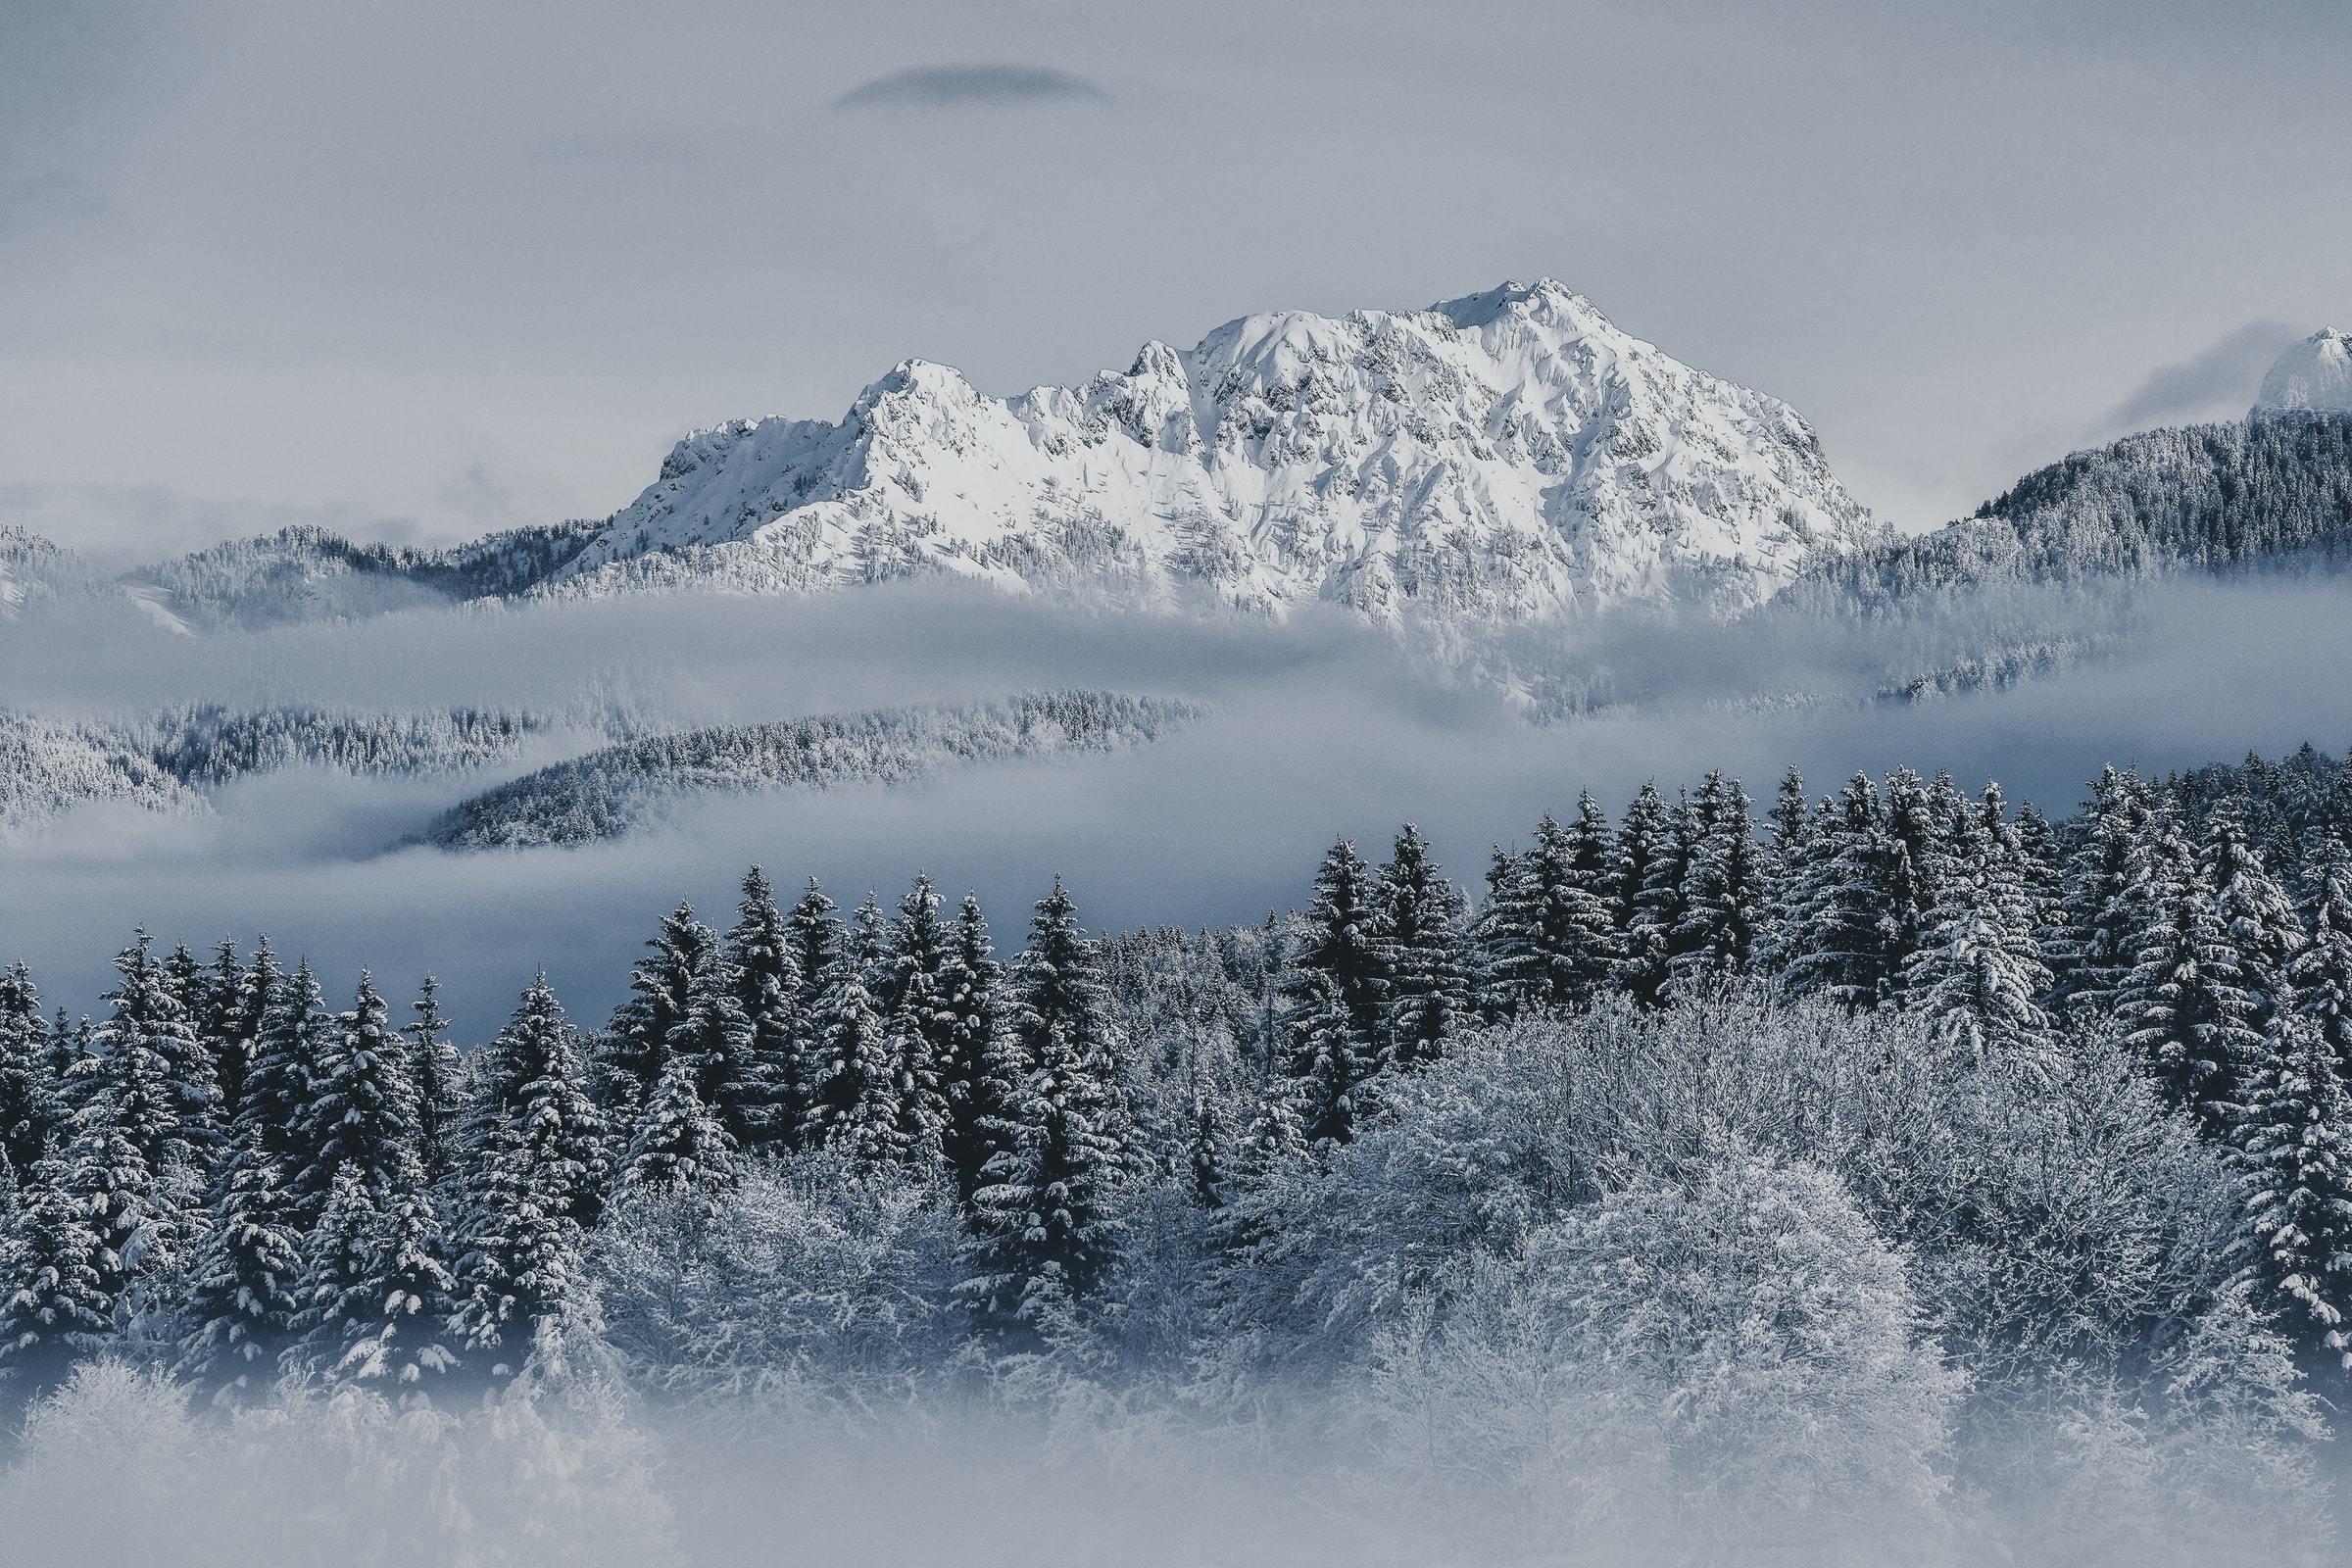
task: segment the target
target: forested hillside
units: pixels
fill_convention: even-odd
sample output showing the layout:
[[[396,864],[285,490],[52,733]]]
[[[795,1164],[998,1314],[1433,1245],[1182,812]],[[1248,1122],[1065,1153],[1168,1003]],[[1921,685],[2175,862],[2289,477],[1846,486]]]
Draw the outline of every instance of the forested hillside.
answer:
[[[2317,1561],[2328,1537],[2310,1448],[2346,1394],[2352,1230],[2352,766],[2311,751],[2160,781],[2110,769],[2066,822],[1903,769],[1811,800],[1791,775],[1760,821],[1737,779],[1641,793],[1613,822],[1589,796],[1492,860],[1477,898],[1446,877],[1409,825],[1380,864],[1337,844],[1291,913],[1255,929],[1089,938],[1058,882],[1004,958],[976,899],[951,910],[928,881],[844,913],[813,881],[787,903],[755,868],[723,929],[683,905],[660,922],[614,1016],[582,1033],[542,977],[483,1047],[463,1053],[427,980],[404,1023],[366,973],[338,1011],[326,976],[224,942],[207,958],[136,936],[97,1021],[52,1018],[23,965],[0,978],[0,1368],[35,1393],[103,1351],[235,1406],[264,1400],[280,1379],[455,1404],[516,1377],[562,1387],[599,1366],[641,1400],[708,1422],[750,1410],[867,1428],[894,1410],[1043,1410],[1086,1447],[1178,1430],[1325,1459],[1374,1483],[1360,1505],[1405,1529],[1420,1495],[1455,1498],[1455,1549],[1524,1553],[1572,1515],[1584,1536],[1685,1558],[1723,1529],[1803,1544],[1797,1560],[1865,1562],[1889,1534],[1943,1544],[1920,1560],[2071,1562],[2126,1540],[2133,1562]],[[85,1377],[60,1411],[126,1394]]]
[[[1885,612],[1922,594],[1978,584],[2233,566],[2313,549],[2339,551],[2352,536],[2352,415],[2276,415],[2247,422],[2165,429],[2134,435],[2036,470],[1980,508],[1975,517],[1928,535],[1816,564],[1784,598],[1789,607],[1816,611]]]
[[[1153,741],[1200,714],[1196,705],[1170,700],[1098,692],[1067,691],[1025,695],[984,704],[820,716],[763,724],[713,727],[642,738],[550,765],[460,804],[427,830],[426,839],[450,848],[522,847],[578,843],[620,835],[693,796],[860,783],[902,784],[948,764],[1105,752]]]

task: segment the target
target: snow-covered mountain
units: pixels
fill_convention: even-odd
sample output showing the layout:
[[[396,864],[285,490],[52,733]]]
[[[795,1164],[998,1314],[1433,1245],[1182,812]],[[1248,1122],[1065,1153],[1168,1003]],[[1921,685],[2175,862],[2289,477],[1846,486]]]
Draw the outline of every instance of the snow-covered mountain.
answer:
[[[1148,343],[1127,371],[999,401],[941,365],[909,360],[864,391],[839,423],[772,417],[699,429],[675,447],[653,485],[606,524],[540,591],[570,595],[698,583],[802,591],[936,570],[1023,587],[1104,590],[1129,603],[1205,602],[1263,612],[1313,599],[1337,601],[1382,621],[1416,616],[1516,619],[1670,596],[1734,608],[1767,599],[1810,559],[1852,551],[1881,532],[1830,470],[1812,428],[1787,405],[1688,367],[1616,327],[1583,297],[1550,280],[1448,301],[1423,312],[1256,315],[1222,325],[1187,352]]]
[[[2352,332],[2327,327],[2284,351],[2268,371],[2249,417],[2285,413],[2352,412]]]

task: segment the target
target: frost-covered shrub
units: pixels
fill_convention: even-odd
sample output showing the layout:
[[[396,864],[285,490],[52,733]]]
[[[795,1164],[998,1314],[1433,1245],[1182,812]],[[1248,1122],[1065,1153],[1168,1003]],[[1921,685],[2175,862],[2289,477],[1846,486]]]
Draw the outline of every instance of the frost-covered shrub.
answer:
[[[1961,1382],[1923,1335],[1901,1262],[1834,1177],[1816,1168],[1735,1154],[1691,1185],[1618,1193],[1535,1230],[1515,1256],[1482,1256],[1460,1269],[1444,1307],[1429,1299],[1379,1338],[1369,1389],[1391,1476],[1491,1500],[1494,1520],[1602,1557],[1641,1540],[1694,1552],[1737,1543],[1744,1561],[1870,1561],[1889,1535],[1920,1542],[1942,1529],[1940,1462]]]
[[[589,1279],[601,1308],[606,1343],[633,1380],[667,1396],[704,1401],[739,1395],[853,1407],[900,1402],[946,1370],[955,1355],[961,1320],[948,1302],[956,1275],[958,1231],[943,1190],[894,1171],[859,1168],[843,1159],[812,1155],[752,1170],[713,1215],[698,1200],[642,1200],[611,1211],[596,1235]]]

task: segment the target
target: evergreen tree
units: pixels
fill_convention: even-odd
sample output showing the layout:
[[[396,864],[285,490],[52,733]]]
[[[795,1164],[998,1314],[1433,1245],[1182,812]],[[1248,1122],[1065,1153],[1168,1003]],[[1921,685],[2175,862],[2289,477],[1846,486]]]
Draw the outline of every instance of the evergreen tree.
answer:
[[[673,1196],[694,1193],[707,1195],[733,1184],[739,1148],[720,1118],[707,1106],[697,1087],[696,1074],[687,1058],[673,1056],[641,1117],[623,1160],[618,1188],[628,1194]]]
[[[1536,941],[1538,910],[1531,856],[1517,856],[1497,845],[1493,848],[1485,882],[1485,896],[1473,925],[1476,1008],[1482,1021],[1504,1021],[1540,1004],[1544,988]],[[1543,824],[1557,832],[1556,823],[1546,814]]]
[[[316,1219],[301,1245],[302,1268],[296,1292],[298,1306],[292,1325],[296,1338],[281,1356],[281,1364],[290,1370],[324,1376],[339,1366],[345,1348],[357,1337],[374,1304],[377,1283],[368,1271],[374,1261],[369,1240],[381,1227],[380,1194],[358,1166],[347,1162],[335,1168]]]
[[[1396,842],[1392,858],[1381,869],[1378,961],[1388,980],[1380,1032],[1380,1061],[1385,1068],[1409,1071],[1438,1057],[1470,1009],[1469,972],[1462,941],[1463,903],[1459,890],[1443,877],[1416,826],[1407,823]]]
[[[904,1156],[893,1060],[885,1024],[871,986],[884,957],[878,909],[869,896],[835,951],[824,982],[817,1025],[819,1054],[813,1091],[811,1122],[803,1140],[812,1146],[834,1149],[857,1160],[876,1163],[895,1162]]]
[[[1694,808],[1695,844],[1683,882],[1680,918],[1671,934],[1670,982],[1677,995],[1696,994],[1727,977],[1745,974],[1755,966],[1768,918],[1769,869],[1765,853],[1756,839],[1749,799],[1739,781],[1711,771]]]
[[[2037,1048],[2047,1039],[2048,1020],[2036,1001],[2051,985],[2035,931],[2035,907],[2022,871],[2020,851],[2000,829],[1998,786],[1987,786],[1985,813],[1957,816],[1936,880],[1939,895],[1922,947],[1908,961],[1904,977],[1908,1004],[1932,1018],[1939,1041],[1982,1061],[1997,1053]]]
[[[313,1086],[323,1063],[336,1045],[338,1024],[325,1010],[324,999],[306,959],[289,975],[271,975],[268,987],[270,1003],[248,1065],[242,1101],[235,1124],[240,1141],[253,1151],[268,1155],[286,1176],[286,1189],[297,1216],[305,1223],[326,1197],[322,1186],[313,1186],[308,1178],[331,1181],[332,1167],[322,1163],[313,1138],[318,1126],[309,1113]],[[256,963],[271,962],[266,941]]]
[[[29,1380],[36,1389],[57,1381],[74,1358],[113,1332],[120,1270],[80,1194],[73,1190],[66,1159],[47,1157],[32,1168],[30,1181],[22,1193],[15,1228],[15,1245],[0,1250],[7,1272],[0,1280],[0,1370]]]
[[[1039,904],[1028,945],[1011,978],[1006,1025],[1021,1041],[1034,1067],[1013,1098],[976,1202],[969,1255],[972,1273],[959,1292],[980,1332],[1003,1343],[1027,1344],[1058,1311],[1091,1298],[1116,1256],[1111,1202],[1129,1156],[1125,1139],[1131,1123],[1115,1076],[1090,955],[1076,921],[1074,906],[1057,877],[1053,893]]]
[[[2306,939],[2292,903],[2282,887],[2272,877],[2247,833],[2242,806],[2227,801],[2209,819],[2199,862],[2201,880],[2212,890],[2225,932],[2235,951],[2239,982],[2247,996],[2247,1027],[2257,1033],[2267,1032],[2276,1014],[2292,1004],[2286,993],[2286,969]]]
[[[99,1033],[99,1054],[87,1068],[101,1076],[112,1096],[119,1124],[151,1171],[200,1173],[212,1147],[209,1127],[188,1120],[191,1109],[208,1121],[217,1093],[188,1016],[171,987],[166,966],[152,956],[152,938],[142,929],[115,960],[118,982],[102,999],[111,1004],[111,1014]]]
[[[266,1153],[248,1153],[238,1149],[215,1197],[211,1223],[196,1250],[180,1311],[184,1326],[175,1372],[221,1396],[249,1395],[268,1380],[293,1330],[303,1263],[291,1205],[273,1160]]]
[[[804,981],[792,933],[762,871],[755,864],[744,877],[738,922],[726,936],[723,955],[735,984],[737,1003],[751,1029],[751,1055],[758,1078],[768,1095],[767,1117],[750,1148],[796,1148],[809,1108],[810,1065],[804,1055],[808,1030],[803,1008]]]
[[[1857,773],[1833,801],[1814,814],[1803,874],[1795,891],[1791,954],[1782,981],[1795,995],[1818,993],[1856,1006],[1873,1006],[1892,994],[1896,932],[1886,901],[1897,851],[1889,836],[1879,791],[1868,775]]]
[[[649,953],[635,967],[630,984],[631,996],[615,1012],[608,1028],[605,1054],[599,1064],[603,1101],[618,1116],[630,1116],[644,1102],[662,1069],[671,1033],[686,1016],[694,978],[717,960],[717,934],[698,920],[690,904],[683,903],[662,918],[658,933],[646,942]]]
[[[514,1014],[484,1049],[474,1076],[475,1093],[464,1138],[468,1161],[485,1172],[501,1151],[524,1162],[533,1192],[550,1200],[578,1229],[594,1224],[610,1173],[605,1119],[588,1093],[575,1036],[543,971],[522,995]]]
[[[2219,906],[2169,809],[2156,819],[2148,841],[2135,856],[2132,873],[2138,921],[2130,945],[2138,961],[2119,994],[2119,1013],[2130,1043],[2141,1052],[2174,1103],[2194,1108],[2212,1132],[2224,1131],[2232,1116],[2240,1072],[2260,1041],[2246,1023],[2251,1006],[2241,983],[2236,951],[2224,924]]]
[[[330,1369],[338,1379],[411,1389],[427,1385],[458,1366],[449,1325],[458,1303],[456,1278],[444,1260],[447,1247],[439,1206],[420,1163],[413,1159],[362,1236],[356,1261],[358,1276],[373,1285],[345,1314],[341,1348]]]
[[[489,1045],[467,1132],[467,1184],[458,1230],[457,1305],[450,1332],[462,1348],[506,1353],[488,1364],[493,1373],[512,1372],[540,1325],[562,1308],[579,1282],[584,1233],[601,1208],[606,1177],[603,1130],[596,1107],[584,1089],[573,1034],[543,973],[525,993],[515,1013]]]
[[[450,1023],[439,1009],[437,978],[427,973],[420,985],[417,1000],[410,1005],[415,1018],[400,1031],[408,1039],[407,1063],[411,1100],[415,1109],[415,1147],[426,1185],[438,1187],[447,1182],[459,1166],[466,1074],[464,1062],[450,1039]]]
[[[695,1081],[698,1102],[715,1116],[736,1148],[755,1148],[767,1140],[776,1096],[756,1054],[754,1027],[740,1005],[735,978],[715,956],[689,980],[684,1016],[671,1028],[665,1055],[682,1060]]]
[[[1792,764],[1785,773],[1767,818],[1771,842],[1767,864],[1767,912],[1757,954],[1757,967],[1776,975],[1786,970],[1803,949],[1800,903],[1815,847],[1813,831],[1814,815],[1805,796],[1802,773]]]
[[[898,1137],[909,1162],[930,1167],[944,1159],[951,1114],[943,1082],[943,1065],[954,1055],[958,1020],[950,997],[954,966],[949,928],[939,918],[940,899],[927,875],[918,874],[912,888],[902,900],[892,929],[889,956],[892,975],[888,1037],[899,1118]]]
[[[1342,841],[1326,857],[1317,874],[1301,941],[1283,985],[1289,1076],[1295,1084],[1302,1125],[1311,1142],[1348,1142],[1352,1136],[1363,1087],[1380,1066],[1380,1043],[1390,982],[1382,956],[1386,941],[1378,891],[1371,871],[1348,841]]]
[[[1001,970],[977,897],[969,892],[962,899],[943,975],[944,1048],[939,1058],[941,1095],[946,1114],[941,1149],[961,1204],[968,1211],[987,1161],[995,1152],[989,1125],[1004,1121],[1016,1089],[1026,1077],[1028,1065],[1017,1057],[1017,1039],[1006,1031],[1007,1058],[998,1053],[993,1018]]]
[[[2073,839],[2051,954],[2056,974],[2053,1001],[2096,1015],[2114,1012],[2136,962],[2132,945],[2139,925],[2133,865],[2151,826],[2149,793],[2136,774],[2108,766],[2096,782]]]
[[[2347,1332],[2346,1313],[2352,1310],[2352,1099],[2333,1054],[2310,1019],[2289,1013],[2278,1015],[2264,1043],[2262,1067],[2254,1076],[2236,1136],[2247,1188],[2247,1217],[2257,1251],[2253,1271],[2298,1338],[2315,1345],[2345,1370],[2352,1370],[2352,1332]]]
[[[2287,978],[2298,1012],[2309,1019],[2332,1052],[2340,1073],[2352,1083],[2352,857],[2333,845],[2315,864],[2309,901],[2308,941],[2288,965]]]
[[[812,1019],[821,1008],[826,978],[832,973],[842,938],[837,905],[824,894],[813,875],[789,912],[786,923],[789,948],[803,980],[802,1008],[804,1016]]]
[[[232,940],[224,936],[215,949],[213,962],[204,988],[205,1004],[194,1020],[198,1039],[212,1060],[219,1098],[214,1119],[223,1134],[233,1122],[241,1102],[246,1066],[255,1036],[247,1029],[248,1007],[246,993],[249,977]]]
[[[368,972],[362,971],[352,1010],[337,1020],[311,1074],[311,1096],[302,1113],[301,1144],[311,1161],[294,1183],[297,1195],[317,1195],[322,1204],[347,1173],[359,1182],[370,1204],[378,1208],[403,1182],[405,1162],[413,1158],[417,1137],[410,1054]]]
[[[1924,944],[1938,897],[1937,872],[1946,858],[1947,836],[1960,801],[1947,776],[1942,776],[1931,787],[1914,770],[1901,766],[1887,778],[1885,858],[1878,894],[1883,909],[1881,924],[1886,937],[1885,965],[1886,991],[1899,994],[1909,959]]]
[[[23,1179],[48,1154],[65,1119],[65,1105],[57,1091],[49,1054],[49,1037],[34,980],[27,966],[19,961],[0,973],[0,1157]]]
[[[1638,1001],[1654,1006],[1662,1001],[1674,952],[1672,935],[1681,918],[1684,882],[1694,844],[1694,826],[1687,798],[1669,808],[1653,784],[1645,783],[1626,811],[1618,831],[1617,905],[1614,922],[1623,956],[1615,978]]]

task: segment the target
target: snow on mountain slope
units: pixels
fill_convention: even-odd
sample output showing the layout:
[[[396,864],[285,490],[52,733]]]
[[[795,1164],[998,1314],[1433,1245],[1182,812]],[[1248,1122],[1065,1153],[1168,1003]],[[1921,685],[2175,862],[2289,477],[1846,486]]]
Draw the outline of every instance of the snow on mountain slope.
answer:
[[[46,538],[16,525],[0,525],[0,618],[9,618],[35,601],[56,598],[61,591],[76,588],[85,574],[76,556]]]
[[[1269,612],[1313,598],[1341,602],[1370,616],[1517,619],[1671,596],[1732,609],[1768,599],[1811,557],[1852,551],[1881,532],[1829,470],[1814,432],[1788,406],[1689,368],[1617,328],[1585,299],[1547,280],[1452,300],[1425,312],[1253,315],[1219,327],[1188,352],[1149,343],[1128,370],[1001,401],[981,394],[950,368],[909,360],[864,391],[842,420],[745,419],[698,431],[674,448],[654,484],[617,514],[541,591],[573,596],[700,582],[763,591],[808,590],[936,570],[1020,587],[1083,589],[1146,605],[1202,602]]]
[[[2352,412],[2352,332],[2328,327],[2286,349],[2268,372],[2249,417],[2281,413]]]

